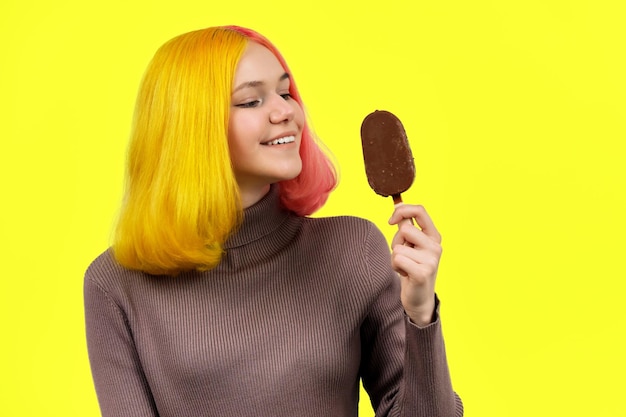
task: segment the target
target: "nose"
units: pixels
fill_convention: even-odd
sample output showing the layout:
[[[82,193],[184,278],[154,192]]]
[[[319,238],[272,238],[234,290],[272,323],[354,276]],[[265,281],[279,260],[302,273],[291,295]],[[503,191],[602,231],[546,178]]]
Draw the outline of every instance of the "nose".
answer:
[[[271,100],[270,111],[269,115],[271,123],[276,124],[292,120],[294,116],[294,111],[293,106],[289,103],[290,97],[287,101],[280,94],[274,94]]]

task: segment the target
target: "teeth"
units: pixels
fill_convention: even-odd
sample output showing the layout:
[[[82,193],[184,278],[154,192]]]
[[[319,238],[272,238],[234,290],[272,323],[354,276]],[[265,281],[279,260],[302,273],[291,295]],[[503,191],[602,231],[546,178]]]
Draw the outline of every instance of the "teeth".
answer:
[[[290,143],[295,141],[295,136],[288,136],[281,138],[271,141],[265,143],[265,145],[276,145],[281,144]]]

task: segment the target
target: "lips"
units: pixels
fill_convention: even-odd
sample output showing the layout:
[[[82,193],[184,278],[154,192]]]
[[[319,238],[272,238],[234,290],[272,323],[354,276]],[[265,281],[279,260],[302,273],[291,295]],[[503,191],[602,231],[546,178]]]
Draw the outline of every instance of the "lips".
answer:
[[[284,136],[267,142],[263,142],[262,145],[272,146],[277,145],[290,143],[295,142],[295,135],[287,135],[289,136]]]

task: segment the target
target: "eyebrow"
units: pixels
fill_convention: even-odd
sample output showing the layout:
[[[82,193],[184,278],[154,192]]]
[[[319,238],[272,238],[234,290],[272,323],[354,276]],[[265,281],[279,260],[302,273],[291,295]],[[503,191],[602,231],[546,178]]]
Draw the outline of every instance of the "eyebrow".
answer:
[[[245,88],[253,87],[257,87],[265,84],[265,82],[261,81],[250,81],[242,83],[233,90],[233,93]],[[279,77],[279,82],[291,78],[289,74],[286,72]]]

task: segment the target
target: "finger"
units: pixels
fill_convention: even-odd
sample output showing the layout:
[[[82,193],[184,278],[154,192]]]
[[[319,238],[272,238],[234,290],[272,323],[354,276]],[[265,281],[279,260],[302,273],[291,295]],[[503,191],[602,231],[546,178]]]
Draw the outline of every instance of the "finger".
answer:
[[[438,264],[430,257],[424,257],[421,262],[416,262],[414,256],[406,256],[403,254],[395,253],[392,258],[392,266],[395,271],[415,284],[420,285],[424,285],[433,284],[438,268]]]
[[[415,220],[415,222],[424,233],[439,243],[441,242],[441,236],[434,224],[434,223],[424,207],[420,205],[412,205],[405,204],[397,206],[389,221],[390,224],[398,224],[405,219],[411,218]]]
[[[417,231],[418,229],[413,225],[412,220],[407,219],[403,219],[398,225],[398,230],[394,236],[392,240],[391,246],[392,248],[397,245],[408,245],[413,246],[413,244],[408,241],[407,237],[413,230]]]
[[[396,224],[400,223],[404,219],[411,219],[415,216],[415,212],[418,210],[420,206],[401,203],[396,205],[391,217],[389,220],[389,224]]]
[[[437,240],[426,234],[423,230],[411,225],[401,224],[398,231],[392,240],[392,248],[398,245],[408,243],[417,248],[427,249],[435,253],[441,253],[442,247],[441,249],[440,239]]]
[[[395,258],[401,258],[412,262],[417,265],[433,270],[437,270],[439,263],[441,254],[435,251],[424,249],[417,249],[398,244],[394,249],[392,253],[392,260]]]

